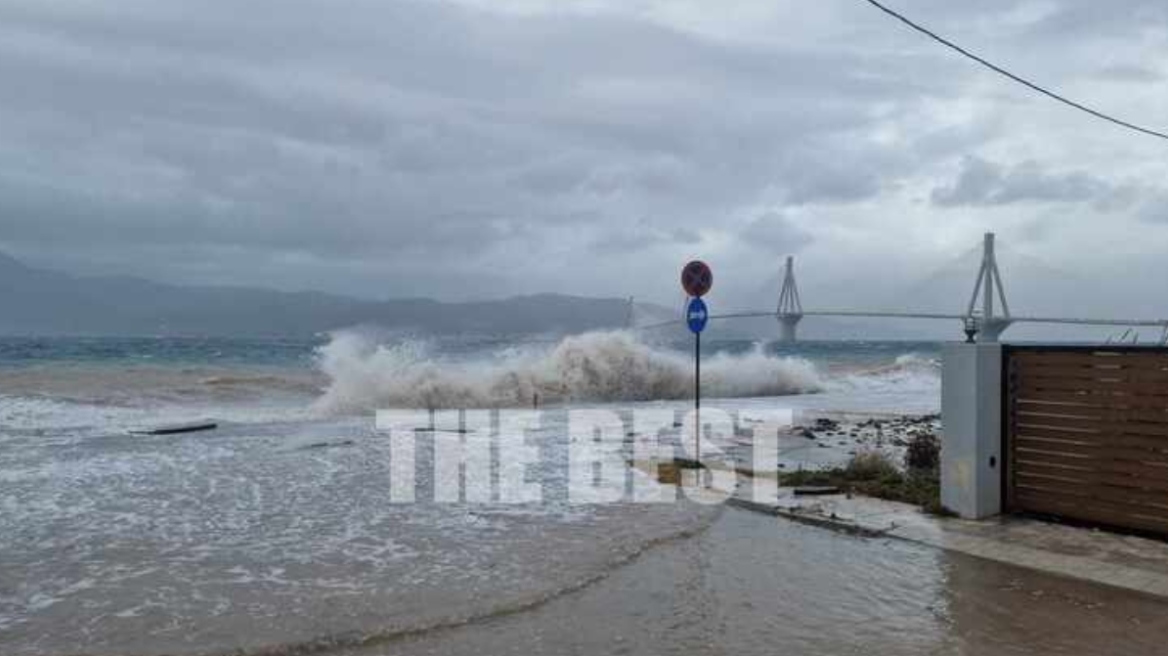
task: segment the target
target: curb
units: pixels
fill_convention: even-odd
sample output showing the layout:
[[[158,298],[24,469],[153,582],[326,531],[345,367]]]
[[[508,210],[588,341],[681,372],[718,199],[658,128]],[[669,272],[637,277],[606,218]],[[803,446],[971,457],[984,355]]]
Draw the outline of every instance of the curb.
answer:
[[[728,505],[752,512],[784,518],[790,521],[867,538],[888,537],[900,537],[891,534],[886,530],[881,530],[867,527],[836,518],[806,514],[772,505],[755,502],[735,497],[726,500]]]

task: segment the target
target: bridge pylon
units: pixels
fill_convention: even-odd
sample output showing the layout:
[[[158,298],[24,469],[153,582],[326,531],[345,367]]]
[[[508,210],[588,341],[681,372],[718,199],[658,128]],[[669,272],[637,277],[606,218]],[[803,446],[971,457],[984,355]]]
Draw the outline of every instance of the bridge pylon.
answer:
[[[994,244],[994,232],[984,234],[982,262],[966,313],[966,321],[977,328],[979,342],[997,342],[1000,336],[1013,322],[1005,294],[1000,272],[997,265]],[[980,313],[974,309],[980,292],[982,299]],[[995,314],[995,296],[1001,307],[1001,314]]]
[[[776,317],[780,325],[780,341],[784,343],[793,343],[797,341],[797,325],[803,317],[803,310],[796,283],[794,272],[794,258],[790,255],[786,260],[784,278],[777,307]]]

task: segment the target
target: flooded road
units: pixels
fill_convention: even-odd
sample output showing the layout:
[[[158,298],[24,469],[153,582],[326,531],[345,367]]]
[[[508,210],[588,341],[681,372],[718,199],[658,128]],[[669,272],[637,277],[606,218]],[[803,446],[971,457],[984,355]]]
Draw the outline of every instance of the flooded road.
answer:
[[[344,653],[348,656],[377,656],[393,654],[825,654],[1164,654],[1168,640],[1168,604],[1156,598],[1057,577],[894,540],[857,538],[728,508],[710,529],[700,536],[659,547],[590,588],[558,598],[539,609]]]

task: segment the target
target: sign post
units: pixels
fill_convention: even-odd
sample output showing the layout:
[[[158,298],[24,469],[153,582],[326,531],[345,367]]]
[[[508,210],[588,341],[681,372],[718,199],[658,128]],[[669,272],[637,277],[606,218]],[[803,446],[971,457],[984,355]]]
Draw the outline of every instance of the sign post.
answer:
[[[694,361],[695,425],[695,462],[700,466],[701,451],[700,446],[701,433],[700,410],[701,389],[700,380],[701,334],[705,329],[709,316],[708,308],[702,298],[712,287],[712,272],[704,262],[696,260],[688,263],[682,270],[681,280],[683,288],[690,297],[685,311],[687,327],[695,336]]]

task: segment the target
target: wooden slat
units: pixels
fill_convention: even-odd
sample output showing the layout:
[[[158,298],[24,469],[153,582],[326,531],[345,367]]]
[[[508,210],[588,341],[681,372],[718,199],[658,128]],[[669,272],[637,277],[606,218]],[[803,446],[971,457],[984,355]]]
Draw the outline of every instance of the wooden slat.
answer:
[[[1014,404],[1014,413],[1021,417],[1085,417],[1093,420],[1118,423],[1145,423],[1155,425],[1168,425],[1168,410],[1158,410],[1092,407],[1055,404],[1044,402],[1025,401]]]
[[[1104,359],[1113,362],[1119,362],[1123,354],[1113,351],[1109,352],[1103,349],[1098,350],[1066,352],[1052,351],[1036,352],[1016,351],[1012,353],[1012,364],[1018,367],[1024,367],[1028,365],[1057,365],[1080,366],[1093,364]]]
[[[1014,434],[1021,438],[1062,441],[1071,444],[1112,448],[1164,449],[1168,449],[1168,435],[1151,435],[1113,431],[1076,431],[1064,426],[1052,426],[1041,424],[1020,423],[1014,425]]]
[[[1056,445],[1031,443],[1015,445],[1015,454],[1020,467],[1025,463],[1046,463],[1062,467],[1077,467],[1095,471],[1107,471],[1131,475],[1150,476],[1160,476],[1168,480],[1168,458],[1159,453],[1149,457],[1139,456],[1123,457],[1100,450],[1092,452],[1084,450],[1075,451]]]
[[[1064,390],[1044,390],[1020,389],[1015,392],[1017,402],[1039,403],[1059,403],[1085,407],[1108,408],[1128,408],[1144,410],[1168,410],[1168,396],[1119,395],[1105,392],[1080,392]]]
[[[1011,349],[1008,367],[1008,503],[1015,509],[1168,534],[1168,351],[1112,351],[1104,348],[1030,351]]]
[[[1020,418],[1037,418],[1052,417],[1082,418],[1099,423],[1125,424],[1129,423],[1136,424],[1144,423],[1157,426],[1168,425],[1168,412],[1160,410],[1142,410],[1138,409],[1090,407],[1029,401],[1020,401],[1013,404],[1012,410]]]
[[[1121,447],[1093,442],[1076,442],[1029,437],[1025,435],[1015,435],[1015,448],[1023,448],[1033,452],[1058,453],[1083,456],[1087,458],[1152,463],[1168,463],[1168,454],[1160,448],[1146,448],[1127,446]]]
[[[1168,383],[1168,370],[1155,369],[1153,370],[1126,368],[1074,368],[1059,367],[1016,370],[1016,374],[1031,383],[1039,383],[1051,381],[1069,381],[1084,384],[1117,382],[1162,385]]]
[[[1086,458],[1101,461],[1112,461],[1153,466],[1168,465],[1168,454],[1161,450],[1109,447],[1091,444],[1074,443],[1019,437],[1015,446],[1020,457],[1028,453],[1030,461],[1045,455],[1058,455],[1069,458]]]
[[[1028,424],[1064,427],[1069,430],[1090,431],[1098,432],[1109,426],[1126,426],[1130,424],[1137,427],[1143,425],[1153,428],[1165,425],[1162,421],[1143,421],[1129,418],[1119,412],[1066,406],[1027,404],[1016,404],[1013,410],[1018,425]]]
[[[1018,483],[1016,495],[1020,497],[1039,498],[1046,497],[1057,503],[1073,508],[1078,507],[1094,507],[1108,510],[1118,515],[1139,515],[1158,518],[1168,522],[1168,508],[1162,505],[1141,503],[1141,501],[1121,496],[1117,498],[1107,498],[1101,495],[1086,496],[1076,493],[1068,486],[1027,481]]]
[[[1064,396],[1055,400],[1077,403],[1087,403],[1103,400],[1110,402],[1119,397],[1150,397],[1154,399],[1162,399],[1167,394],[1168,384],[1100,380],[1084,381],[1069,379],[1058,380],[1054,379],[1043,380],[1023,379],[1014,383],[1014,391],[1019,398],[1036,397],[1047,394],[1063,394]]]
[[[1145,382],[1116,379],[1099,379],[1085,380],[1064,378],[1052,379],[1023,379],[1014,384],[1015,393],[1021,398],[1052,393],[1087,398],[1068,399],[1072,402],[1085,403],[1102,399],[1109,402],[1116,398],[1129,397],[1141,398],[1146,397],[1163,400],[1168,394],[1168,381]]]
[[[1088,488],[1081,481],[1034,475],[1019,479],[1014,483],[1019,493],[1028,491],[1034,494],[1046,494],[1073,499],[1084,504],[1106,504],[1115,506],[1122,512],[1127,512],[1162,516],[1168,519],[1168,496],[1158,491],[1146,491],[1124,488],[1115,488],[1104,485],[1096,485],[1090,486],[1091,493],[1088,497],[1075,494]]]
[[[1019,488],[1017,498],[1022,511],[1051,513],[1075,520],[1096,522],[1132,528],[1151,528],[1147,524],[1161,524],[1168,528],[1168,514],[1161,509],[1143,507],[1128,503],[1094,499],[1071,498],[1060,493],[1050,493],[1045,491]]]
[[[1089,379],[1084,379],[1053,377],[1048,378],[1027,377],[1020,380],[1018,387],[1019,395],[1024,396],[1030,393],[1039,393],[1049,391],[1063,391],[1097,395],[1163,396],[1168,394],[1168,381],[1131,381],[1116,377],[1109,379],[1101,377]]]
[[[1121,440],[1131,437],[1133,443],[1145,443],[1151,447],[1156,447],[1159,442],[1168,440],[1168,424],[1159,424],[1144,422],[1108,422],[1096,421],[1089,418],[1076,418],[1061,416],[1052,416],[1028,415],[1019,417],[1014,425],[1020,431],[1036,434],[1029,429],[1059,432],[1065,434],[1065,439],[1081,439],[1094,441],[1103,440]]]
[[[1119,351],[1103,349],[1093,349],[1091,350],[1082,350],[1031,352],[1016,350],[1012,353],[1013,364],[1019,367],[1034,366],[1094,366],[1105,365],[1142,366],[1152,367],[1157,366],[1168,366],[1168,352],[1160,350],[1132,351]]]
[[[1144,467],[1159,467],[1168,466],[1168,458],[1164,453],[1133,449],[1110,449],[1085,445],[1045,442],[1034,440],[1024,441],[1020,439],[1015,452],[1018,459],[1031,462],[1048,457],[1059,457],[1068,459],[1085,458],[1102,462],[1119,463],[1115,466],[1128,466],[1133,473]]]
[[[1168,512],[1161,508],[1146,507],[1135,504],[1094,498],[1073,497],[1062,493],[1018,487],[1017,496],[1020,503],[1025,505],[1024,510],[1040,512],[1051,512],[1040,506],[1059,505],[1061,509],[1060,514],[1073,519],[1102,522],[1114,525],[1124,525],[1134,518],[1140,518],[1145,521],[1163,522],[1168,524]],[[1095,516],[1097,512],[1107,513],[1103,516]],[[1037,502],[1040,507],[1033,507]]]
[[[1013,371],[1028,376],[1041,376],[1064,375],[1075,377],[1098,375],[1108,376],[1120,371],[1125,374],[1158,376],[1168,372],[1168,361],[1156,362],[1147,362],[1135,360],[1109,359],[1102,359],[1073,363],[1037,363],[1023,362],[1015,364]]]
[[[1168,533],[1168,517],[1135,513],[1122,505],[1077,503],[1061,497],[1018,491],[1015,502],[1016,510],[1060,516],[1077,520],[1132,529],[1136,529],[1161,533]]]
[[[1168,514],[1168,492],[1142,485],[1134,485],[1126,478],[1067,469],[1041,468],[1031,467],[1026,469],[1019,469],[1014,483],[1021,488],[1029,487],[1054,490],[1070,494],[1076,491],[1090,491],[1088,498],[1095,499],[1105,499],[1122,503],[1135,503],[1140,505],[1162,507]],[[1123,481],[1118,484],[1110,481]]]
[[[1085,470],[1047,462],[1025,462],[1016,470],[1023,478],[1030,473],[1052,476],[1068,477],[1114,488],[1148,492],[1158,494],[1168,503],[1168,475],[1154,475],[1138,476],[1100,468],[1099,469]]]

